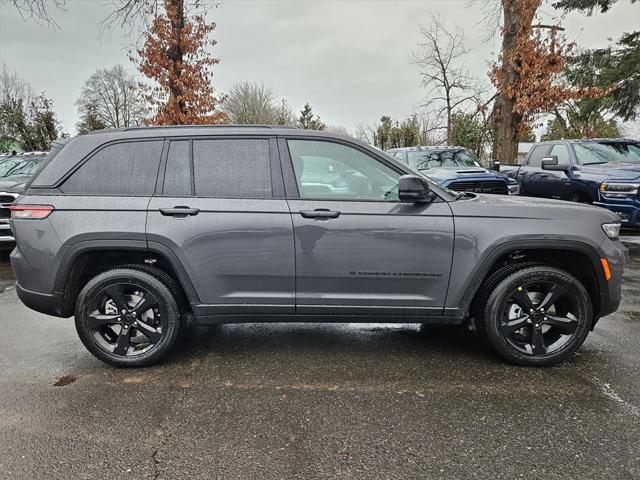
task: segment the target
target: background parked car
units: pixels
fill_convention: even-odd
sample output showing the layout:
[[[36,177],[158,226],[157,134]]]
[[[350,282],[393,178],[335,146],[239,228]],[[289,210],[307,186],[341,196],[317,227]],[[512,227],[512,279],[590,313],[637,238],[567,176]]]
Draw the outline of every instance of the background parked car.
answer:
[[[627,226],[640,226],[640,141],[625,139],[596,139],[594,140],[563,140],[538,143],[532,148],[519,167],[502,166],[500,171],[519,181],[522,195],[565,200],[584,203],[591,203],[608,209],[618,214],[623,224]]]
[[[14,239],[11,233],[9,224],[10,216],[10,206],[24,189],[26,183],[38,169],[46,157],[47,152],[25,152],[25,153],[6,155],[0,156],[0,246],[13,243]]]
[[[506,175],[483,167],[472,152],[463,147],[455,146],[418,146],[416,147],[397,148],[388,150],[387,154],[418,172],[423,174],[443,186],[459,192],[465,191],[469,192],[499,194],[519,194],[519,186],[518,181]]]

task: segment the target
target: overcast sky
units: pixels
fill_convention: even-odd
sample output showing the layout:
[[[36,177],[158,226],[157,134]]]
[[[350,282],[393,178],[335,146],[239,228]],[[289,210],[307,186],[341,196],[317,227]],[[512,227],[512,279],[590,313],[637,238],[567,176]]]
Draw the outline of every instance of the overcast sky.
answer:
[[[500,45],[497,35],[488,40],[482,22],[484,1],[435,1],[315,0],[311,1],[251,0],[221,0],[219,6],[208,11],[208,18],[218,24],[212,36],[219,42],[211,50],[222,62],[214,68],[214,86],[220,94],[237,81],[254,80],[273,87],[297,112],[307,100],[325,122],[346,127],[353,131],[359,123],[374,123],[383,113],[402,119],[418,106],[425,95],[417,67],[409,61],[420,40],[419,23],[426,23],[430,14],[438,14],[448,27],[460,26],[466,33],[471,51],[467,59],[469,68],[486,82],[488,66],[495,58]],[[52,99],[66,131],[74,133],[77,120],[75,103],[85,79],[96,69],[121,64],[134,74],[136,70],[129,61],[127,52],[131,39],[118,30],[107,39],[98,39],[98,23],[109,12],[110,0],[67,0],[65,11],[52,12],[60,29],[24,22],[11,5],[0,5],[0,61],[16,71],[38,91],[44,90]],[[629,0],[620,0],[609,13],[590,17],[574,13],[561,20],[568,38],[585,48],[604,47],[610,38],[617,39],[622,32],[640,29],[640,3],[631,4]],[[559,14],[546,1],[541,10],[546,21]]]

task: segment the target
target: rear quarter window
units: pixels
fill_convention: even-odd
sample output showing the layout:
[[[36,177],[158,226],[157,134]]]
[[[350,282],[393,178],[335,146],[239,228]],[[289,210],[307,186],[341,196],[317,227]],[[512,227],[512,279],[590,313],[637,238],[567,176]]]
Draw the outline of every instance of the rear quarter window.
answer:
[[[139,141],[123,142],[107,145],[94,154],[75,171],[61,186],[61,190],[66,194],[133,196],[148,196],[153,195],[163,146],[163,140]]]

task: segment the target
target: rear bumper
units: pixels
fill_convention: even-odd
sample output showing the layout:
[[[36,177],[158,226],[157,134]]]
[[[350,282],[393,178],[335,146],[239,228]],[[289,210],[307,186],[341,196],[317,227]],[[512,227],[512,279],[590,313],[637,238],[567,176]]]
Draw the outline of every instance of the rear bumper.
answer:
[[[31,309],[41,313],[58,317],[62,316],[62,295],[57,293],[47,294],[31,291],[24,288],[18,283],[16,283],[15,288],[18,296],[25,306]]]

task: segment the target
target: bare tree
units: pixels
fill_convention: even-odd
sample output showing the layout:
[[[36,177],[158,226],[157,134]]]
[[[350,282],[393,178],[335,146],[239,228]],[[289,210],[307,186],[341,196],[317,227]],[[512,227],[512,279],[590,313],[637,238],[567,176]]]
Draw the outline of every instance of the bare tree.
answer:
[[[100,69],[93,73],[87,80],[84,85],[80,96],[76,103],[81,121],[78,125],[79,131],[84,132],[99,128],[116,128],[133,126],[141,124],[147,112],[138,84],[132,76],[128,74],[121,65],[117,65],[110,69]]]
[[[278,123],[278,117],[282,117],[283,122],[286,120],[288,110],[286,102],[280,105],[276,105],[276,98],[275,93],[272,88],[267,87],[261,83],[247,81],[243,81],[232,86],[226,95],[223,105],[223,110],[226,113],[230,123],[237,124],[274,124]]]
[[[423,40],[419,45],[419,51],[413,54],[413,60],[421,69],[423,83],[428,89],[424,107],[434,108],[435,117],[446,117],[446,137],[448,142],[451,138],[452,116],[453,112],[463,108],[465,104],[470,103],[476,98],[480,89],[478,80],[470,74],[462,59],[469,51],[465,44],[466,40],[463,32],[458,26],[453,34],[445,29],[439,17],[432,15],[428,25],[420,27]]]
[[[352,133],[348,128],[341,125],[327,125],[326,127],[326,131],[337,134],[350,137],[355,137]]]
[[[28,83],[18,76],[17,72],[10,70],[4,62],[0,71],[0,103],[4,104],[11,100],[21,100],[24,104],[28,104],[30,100],[34,95],[32,89]]]
[[[49,25],[58,26],[50,12],[53,9],[61,9],[65,6],[66,0],[0,0],[0,5],[12,4],[18,11],[24,21],[35,21],[36,23]]]
[[[155,18],[163,12],[167,2],[176,4],[177,0],[109,0],[112,6],[110,13],[100,22],[100,36],[108,35],[114,29],[121,28],[128,31],[132,34],[137,32],[143,34],[150,28]],[[209,7],[215,7],[218,5],[216,0],[180,0],[183,8],[189,11],[204,15]]]

